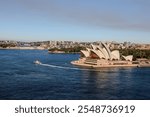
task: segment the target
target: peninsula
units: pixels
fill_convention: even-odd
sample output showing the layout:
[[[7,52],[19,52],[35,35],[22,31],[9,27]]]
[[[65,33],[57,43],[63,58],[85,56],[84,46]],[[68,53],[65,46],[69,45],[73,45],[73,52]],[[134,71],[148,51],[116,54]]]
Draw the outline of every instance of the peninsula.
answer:
[[[125,56],[126,55],[121,55],[119,51],[117,50],[113,50],[112,52],[109,48],[109,46],[104,43],[101,42],[99,45],[91,45],[91,47],[90,48],[86,48],[86,50],[81,50],[81,58],[80,56],[79,60],[74,61],[70,62],[74,65],[75,65],[86,67],[95,68],[112,67],[150,67],[150,60],[146,59],[138,59],[135,61],[133,61],[133,55],[129,55]]]

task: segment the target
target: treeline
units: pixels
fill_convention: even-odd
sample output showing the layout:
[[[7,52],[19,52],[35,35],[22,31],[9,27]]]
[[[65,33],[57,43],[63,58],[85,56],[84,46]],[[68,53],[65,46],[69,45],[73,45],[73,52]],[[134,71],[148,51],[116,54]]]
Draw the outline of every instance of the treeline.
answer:
[[[146,50],[132,49],[120,49],[119,51],[121,55],[125,55],[125,56],[129,55],[133,55],[133,60],[135,60],[139,58],[145,58],[150,59],[150,50]]]
[[[79,50],[85,50],[85,47],[75,46],[77,47],[69,48],[59,48],[61,49],[57,48],[52,48],[47,51],[49,51],[53,52],[54,51],[62,51],[66,53],[77,53],[81,51]]]
[[[11,47],[16,47],[16,44],[12,44],[14,43],[10,44],[4,43],[6,44],[0,44],[0,47],[4,48]]]

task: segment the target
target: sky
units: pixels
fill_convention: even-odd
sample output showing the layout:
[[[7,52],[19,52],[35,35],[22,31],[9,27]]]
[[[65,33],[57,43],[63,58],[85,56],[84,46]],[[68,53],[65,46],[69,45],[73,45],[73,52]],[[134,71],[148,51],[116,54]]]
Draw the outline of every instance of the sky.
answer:
[[[76,41],[86,41],[90,42],[95,41],[110,41],[123,42],[128,41],[126,42],[141,43],[150,43],[150,0],[0,0],[0,40],[5,40],[28,41],[61,40]]]

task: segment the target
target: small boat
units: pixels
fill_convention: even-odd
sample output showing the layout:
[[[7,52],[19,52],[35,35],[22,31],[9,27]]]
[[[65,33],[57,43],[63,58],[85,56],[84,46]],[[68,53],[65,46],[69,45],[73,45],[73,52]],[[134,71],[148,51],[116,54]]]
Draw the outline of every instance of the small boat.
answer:
[[[39,61],[37,60],[33,62],[36,64],[43,64]]]

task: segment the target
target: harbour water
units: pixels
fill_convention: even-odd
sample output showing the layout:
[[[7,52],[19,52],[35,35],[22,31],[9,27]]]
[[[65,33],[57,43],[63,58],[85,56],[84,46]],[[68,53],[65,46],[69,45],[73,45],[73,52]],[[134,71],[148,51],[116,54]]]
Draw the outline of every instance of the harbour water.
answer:
[[[150,68],[108,68],[110,69],[104,68],[96,70],[91,70],[84,68],[78,68],[70,64],[71,60],[76,60],[79,58],[79,54],[50,54],[45,50],[0,50],[0,99],[6,99],[4,100],[13,99],[21,100],[32,99],[47,99],[51,100],[56,99],[64,99],[62,100],[71,99],[83,99],[87,100],[88,99],[92,100],[103,99],[118,99],[116,100],[125,99],[135,99],[133,100],[142,99],[150,99]],[[40,60],[44,65],[37,65],[32,62],[36,60]]]

